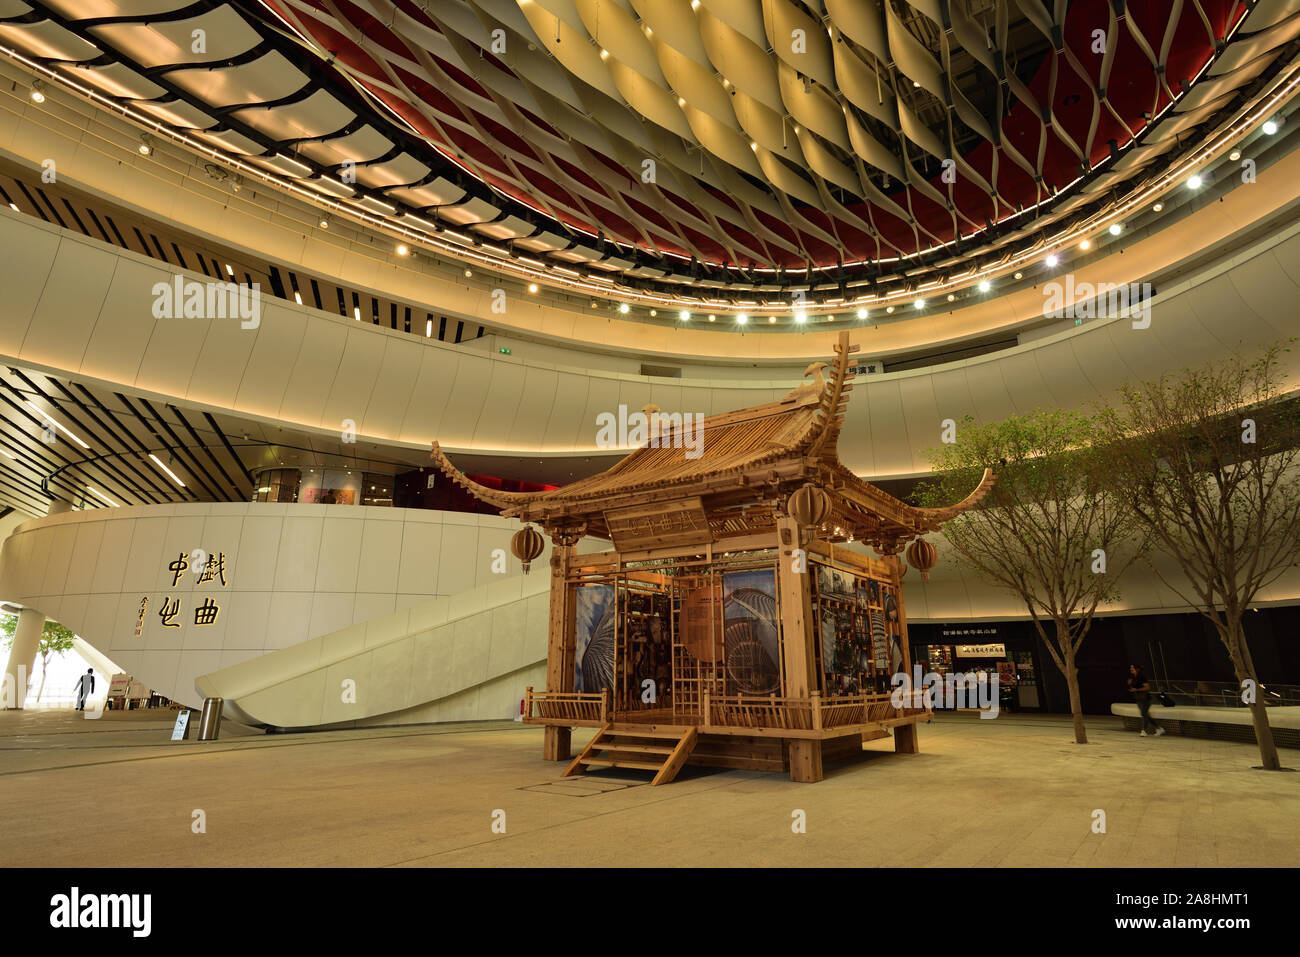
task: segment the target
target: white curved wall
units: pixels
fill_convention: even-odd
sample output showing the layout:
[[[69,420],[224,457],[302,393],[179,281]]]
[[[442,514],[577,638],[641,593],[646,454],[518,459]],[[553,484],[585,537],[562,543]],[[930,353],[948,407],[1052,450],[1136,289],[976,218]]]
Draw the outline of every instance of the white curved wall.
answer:
[[[233,320],[155,319],[150,312],[152,285],[175,275],[161,264],[0,209],[0,289],[0,360],[87,378],[138,393],[337,435],[345,418],[355,420],[361,439],[422,449],[434,438],[450,451],[585,453],[596,451],[596,415],[653,402],[666,411],[718,413],[772,401],[798,382],[664,380],[583,368],[577,350],[569,367],[458,348],[272,299],[264,298],[260,328],[245,331]],[[1239,344],[1249,349],[1295,333],[1294,304],[1300,300],[1300,228],[1300,222],[1157,296],[1149,329],[1133,329],[1130,319],[1099,320],[993,355],[913,371],[863,377],[856,381],[840,443],[841,459],[867,477],[915,475],[929,470],[925,451],[938,443],[941,420],[972,415],[986,421],[1038,406],[1078,407],[1109,394],[1123,382],[1214,359]],[[855,328],[853,338],[869,356],[874,330]],[[1291,353],[1292,383],[1300,382],[1300,353]],[[825,335],[825,355],[830,356],[833,336]]]
[[[519,523],[493,516],[395,508],[288,504],[224,503],[93,509],[36,519],[17,527],[0,549],[0,599],[33,607],[70,628],[112,660],[166,696],[195,706],[195,677],[446,596],[520,576],[522,568],[509,552],[509,541]],[[173,588],[169,562],[198,548],[226,555],[227,587],[196,583],[196,575],[187,572]],[[222,607],[216,623],[204,627],[194,623],[194,607],[210,596]],[[163,599],[179,599],[181,629],[165,628],[158,613]],[[507,557],[506,575],[492,572],[492,552],[501,547]],[[139,605],[144,596],[150,599],[141,636],[134,635]],[[546,569],[550,546],[537,566]]]

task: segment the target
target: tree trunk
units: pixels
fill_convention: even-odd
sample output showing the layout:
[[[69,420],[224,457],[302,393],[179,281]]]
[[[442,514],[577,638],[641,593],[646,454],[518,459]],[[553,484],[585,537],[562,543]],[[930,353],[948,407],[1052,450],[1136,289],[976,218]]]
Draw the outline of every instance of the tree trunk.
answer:
[[[1228,623],[1231,642],[1229,649],[1239,684],[1243,684],[1246,680],[1251,680],[1255,693],[1254,702],[1249,705],[1254,729],[1261,756],[1262,768],[1268,770],[1282,770],[1262,695],[1240,619]]]
[[[35,700],[38,705],[39,703],[45,682],[48,669],[48,655],[42,657],[42,675],[37,695]]]
[[[1056,626],[1057,646],[1060,652],[1064,666],[1063,670],[1068,688],[1075,740],[1079,744],[1088,744],[1078,682],[1078,674],[1073,646],[1070,638],[1068,622],[1057,621]]]

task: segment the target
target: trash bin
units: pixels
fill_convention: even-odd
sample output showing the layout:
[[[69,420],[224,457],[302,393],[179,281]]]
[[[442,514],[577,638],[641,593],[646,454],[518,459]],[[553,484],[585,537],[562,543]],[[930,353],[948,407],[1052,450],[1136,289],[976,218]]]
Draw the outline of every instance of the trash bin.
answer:
[[[224,699],[219,697],[209,697],[204,700],[202,708],[199,726],[198,741],[217,740],[219,733],[222,708]]]

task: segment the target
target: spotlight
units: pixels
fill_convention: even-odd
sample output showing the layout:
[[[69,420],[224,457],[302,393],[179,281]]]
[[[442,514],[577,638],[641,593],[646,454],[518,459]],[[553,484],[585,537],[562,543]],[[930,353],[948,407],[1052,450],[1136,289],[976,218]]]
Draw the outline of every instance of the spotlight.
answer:
[[[1087,239],[1083,239],[1079,244],[1081,250],[1086,250],[1090,249],[1091,245],[1091,241]]]
[[[19,208],[16,203],[10,202],[8,207],[15,212],[21,212]]]
[[[328,214],[323,214],[318,221],[318,226],[323,229],[328,229],[330,225],[330,218]]]
[[[1055,268],[1059,262],[1058,256],[1054,254],[1049,254],[1046,258],[1045,262],[1048,268]]]
[[[857,311],[857,318],[861,320],[865,320],[868,316],[868,310],[865,308],[859,308]]]
[[[1019,271],[1014,274],[1014,279],[1019,280],[1023,278],[1023,273]]]
[[[1111,225],[1107,231],[1113,236],[1117,236],[1121,234],[1123,228],[1122,224],[1115,223]]]
[[[991,286],[990,282],[987,280],[981,280],[978,285],[979,292],[987,292],[990,290]]]
[[[887,314],[892,314],[894,311],[895,307],[893,305],[889,305],[886,310]]]
[[[924,308],[926,304],[926,300],[923,298],[919,298],[914,301],[914,307],[919,310]]]
[[[748,320],[747,314],[741,313],[736,315],[736,322],[741,325],[747,324]]]
[[[769,323],[771,324],[775,324],[776,320],[775,316],[770,316],[769,319]]]
[[[955,301],[956,296],[954,296],[956,295],[951,293],[947,295],[947,301],[951,302]]]
[[[43,81],[39,80],[34,80],[31,87],[30,94],[30,99],[34,102],[38,104],[45,102],[46,98],[44,91],[45,85]]]
[[[806,312],[801,311],[794,314],[794,318],[795,322],[801,324],[806,323],[807,319],[807,315]]]
[[[619,304],[618,310],[620,314],[627,314],[630,310],[630,306],[626,303]]]
[[[691,314],[688,310],[683,310],[679,312],[679,319],[682,321],[687,321],[691,318]]]
[[[467,267],[464,271],[464,276],[467,278],[471,278],[473,275],[473,270]]]
[[[152,137],[146,133],[140,134],[140,142],[138,149],[140,154],[147,156],[153,152]]]
[[[1187,186],[1193,190],[1198,189],[1202,186],[1203,181],[1200,175],[1192,175],[1187,181]]]
[[[590,308],[594,309],[598,307],[597,301],[593,299],[589,303]]]
[[[1242,154],[1240,150],[1233,150],[1229,155],[1229,160],[1235,162],[1240,159]]]
[[[710,314],[708,317],[708,321],[711,322],[715,322],[716,320],[716,315]]]
[[[1162,203],[1157,202],[1153,207],[1153,212],[1158,212],[1162,211],[1164,207]]]
[[[532,283],[527,287],[530,294],[537,294],[539,286],[535,283]]]
[[[650,315],[653,319],[653,317],[657,317],[657,309],[652,308],[649,312]]]
[[[400,256],[406,256],[410,253],[408,247],[404,244],[398,244],[396,247],[396,253]]]
[[[1279,128],[1278,122],[1274,120],[1268,120],[1263,124],[1262,129],[1265,134],[1270,136],[1276,134]]]

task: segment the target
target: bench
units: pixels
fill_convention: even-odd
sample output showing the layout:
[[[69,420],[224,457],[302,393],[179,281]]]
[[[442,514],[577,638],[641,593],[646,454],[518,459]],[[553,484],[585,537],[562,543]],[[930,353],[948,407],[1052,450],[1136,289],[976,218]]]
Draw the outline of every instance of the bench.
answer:
[[[1153,703],[1149,710],[1150,716],[1168,732],[1187,736],[1256,743],[1251,713],[1247,707],[1216,707],[1179,705],[1168,707]],[[1274,706],[1268,708],[1267,712],[1275,743],[1279,746],[1300,748],[1300,706]],[[1125,728],[1135,732],[1141,729],[1140,710],[1135,702],[1118,702],[1111,705],[1111,713],[1124,719]]]

